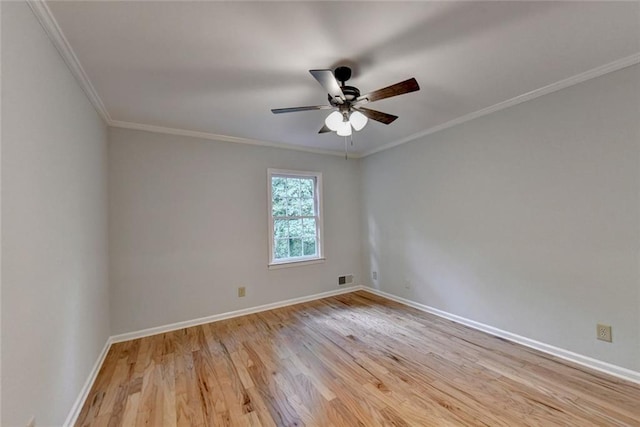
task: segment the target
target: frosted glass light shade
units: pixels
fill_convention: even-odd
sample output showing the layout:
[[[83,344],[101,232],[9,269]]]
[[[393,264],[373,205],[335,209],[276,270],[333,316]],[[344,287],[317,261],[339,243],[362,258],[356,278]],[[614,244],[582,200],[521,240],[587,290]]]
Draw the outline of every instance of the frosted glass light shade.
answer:
[[[337,134],[340,136],[349,136],[352,134],[352,130],[351,125],[349,121],[345,122],[341,122],[341,123],[337,130]]]
[[[351,124],[356,131],[359,131],[364,128],[368,121],[368,118],[363,114],[358,111],[354,111],[350,116],[349,120]]]
[[[338,111],[333,111],[325,120],[325,125],[330,129],[333,131],[337,131],[343,122],[343,118],[342,114]]]

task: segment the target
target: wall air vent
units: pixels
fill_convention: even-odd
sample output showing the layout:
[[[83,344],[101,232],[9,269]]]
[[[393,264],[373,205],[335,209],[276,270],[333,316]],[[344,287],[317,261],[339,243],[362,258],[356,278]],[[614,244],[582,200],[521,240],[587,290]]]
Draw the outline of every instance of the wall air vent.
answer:
[[[353,283],[353,275],[346,275],[344,276],[339,276],[338,279],[338,285],[340,286]]]

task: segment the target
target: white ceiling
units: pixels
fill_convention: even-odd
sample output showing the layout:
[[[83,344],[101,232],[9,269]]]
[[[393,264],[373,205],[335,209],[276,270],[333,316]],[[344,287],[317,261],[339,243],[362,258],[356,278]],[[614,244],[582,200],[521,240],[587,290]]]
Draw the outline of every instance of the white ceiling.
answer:
[[[269,109],[328,103],[326,94],[307,70],[333,67],[345,63],[352,66],[355,74],[349,83],[365,93],[415,76],[422,91],[372,103],[368,106],[401,117],[389,126],[373,122],[354,136],[355,150],[366,153],[474,112],[640,52],[640,2],[252,2],[181,2],[113,1],[108,2],[47,2],[51,11],[113,122],[130,122],[318,149],[341,150],[344,141],[334,133],[317,135],[328,110],[273,115]]]

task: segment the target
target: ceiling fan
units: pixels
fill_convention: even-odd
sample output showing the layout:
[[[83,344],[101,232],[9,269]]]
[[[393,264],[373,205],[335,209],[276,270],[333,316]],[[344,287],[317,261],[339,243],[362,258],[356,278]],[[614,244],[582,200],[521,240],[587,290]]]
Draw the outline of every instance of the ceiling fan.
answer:
[[[341,136],[348,136],[352,134],[352,128],[357,131],[362,130],[369,119],[388,125],[398,118],[397,116],[363,107],[368,103],[420,90],[416,79],[412,78],[378,90],[362,95],[357,87],[344,85],[351,77],[351,68],[342,65],[333,71],[328,69],[313,70],[309,71],[312,75],[328,93],[329,105],[310,106],[274,109],[270,110],[275,114],[313,110],[336,109],[326,118],[324,126],[320,129],[319,133],[324,133],[335,131]]]

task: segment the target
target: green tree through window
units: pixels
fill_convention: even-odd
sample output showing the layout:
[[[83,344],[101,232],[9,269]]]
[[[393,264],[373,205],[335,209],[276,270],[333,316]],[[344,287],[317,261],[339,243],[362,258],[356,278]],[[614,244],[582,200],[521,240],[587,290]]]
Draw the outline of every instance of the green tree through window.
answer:
[[[270,237],[271,245],[271,263],[295,262],[310,259],[320,258],[320,250],[319,231],[320,223],[319,194],[320,174],[301,172],[274,171],[270,169],[269,174],[271,199],[270,208],[270,216],[272,233]]]

